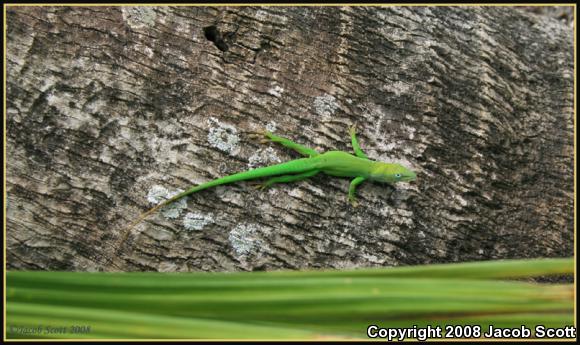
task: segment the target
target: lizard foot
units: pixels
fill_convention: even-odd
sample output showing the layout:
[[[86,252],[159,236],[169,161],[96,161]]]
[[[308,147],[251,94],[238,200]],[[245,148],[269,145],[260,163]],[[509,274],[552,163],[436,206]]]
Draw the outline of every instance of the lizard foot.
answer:
[[[270,140],[268,140],[271,133],[264,129],[262,129],[255,132],[250,132],[250,134],[248,136],[252,139],[259,140],[260,144],[265,144],[269,143]]]
[[[352,136],[356,134],[356,124],[354,124],[350,126],[349,129],[349,134]]]
[[[353,208],[357,208],[359,205],[358,201],[357,200],[353,198],[349,198],[348,201],[352,206]]]
[[[254,189],[259,190],[264,190],[270,186],[265,183],[255,182],[250,182],[250,184]]]

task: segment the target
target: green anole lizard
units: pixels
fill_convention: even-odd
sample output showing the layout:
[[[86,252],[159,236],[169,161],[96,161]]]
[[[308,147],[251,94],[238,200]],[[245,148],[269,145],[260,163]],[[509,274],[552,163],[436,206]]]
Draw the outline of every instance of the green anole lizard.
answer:
[[[360,147],[357,140],[354,125],[349,130],[355,155],[340,151],[331,151],[320,153],[310,148],[301,145],[284,138],[278,137],[267,131],[262,132],[265,137],[264,142],[270,141],[279,143],[307,157],[265,167],[258,168],[216,179],[191,188],[161,203],[142,214],[128,227],[127,232],[153,212],[184,197],[202,190],[229,183],[266,177],[272,177],[259,186],[262,188],[266,188],[276,183],[282,183],[298,181],[311,177],[321,172],[333,176],[355,178],[351,181],[348,193],[348,200],[356,207],[355,190],[358,185],[367,180],[392,183],[415,180],[416,174],[409,169],[399,164],[374,161],[370,160]]]

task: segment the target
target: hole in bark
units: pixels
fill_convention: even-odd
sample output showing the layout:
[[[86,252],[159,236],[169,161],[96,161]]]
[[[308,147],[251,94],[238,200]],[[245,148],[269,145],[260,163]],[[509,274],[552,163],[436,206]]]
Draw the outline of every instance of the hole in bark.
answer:
[[[213,42],[217,48],[224,52],[228,50],[229,48],[228,46],[223,39],[222,35],[219,31],[216,26],[212,25],[204,28],[204,34],[206,39]]]

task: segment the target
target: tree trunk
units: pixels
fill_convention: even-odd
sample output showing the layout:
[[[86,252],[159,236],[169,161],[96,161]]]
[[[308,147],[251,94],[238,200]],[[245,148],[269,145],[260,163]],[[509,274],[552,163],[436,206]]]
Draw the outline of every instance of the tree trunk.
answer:
[[[557,20],[505,7],[8,7],[7,12],[7,263],[8,269],[209,271],[381,266],[510,258],[573,256],[574,229],[573,118],[573,28]],[[171,193],[225,175],[297,158],[297,154],[274,144],[264,145],[247,135],[264,128],[315,149],[352,151],[347,128],[356,123],[361,147],[372,159],[403,164],[418,172],[416,183],[394,185],[363,183],[358,189],[359,208],[347,203],[348,180],[320,174],[306,181],[276,185],[262,192],[246,181],[202,191],[148,218],[128,233],[125,227],[140,214]]]

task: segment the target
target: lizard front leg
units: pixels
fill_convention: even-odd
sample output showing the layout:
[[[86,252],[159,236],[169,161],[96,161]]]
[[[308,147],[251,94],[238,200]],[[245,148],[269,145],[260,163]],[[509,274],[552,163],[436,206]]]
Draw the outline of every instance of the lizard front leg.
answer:
[[[362,151],[358,143],[356,136],[356,130],[355,125],[352,125],[349,129],[349,133],[351,137],[351,140],[354,151],[356,156],[360,158],[367,159],[368,159],[367,155]]]
[[[349,201],[353,207],[357,207],[358,205],[355,195],[356,189],[357,186],[366,180],[366,178],[362,177],[356,177],[356,178],[352,180],[349,187],[348,198]]]

